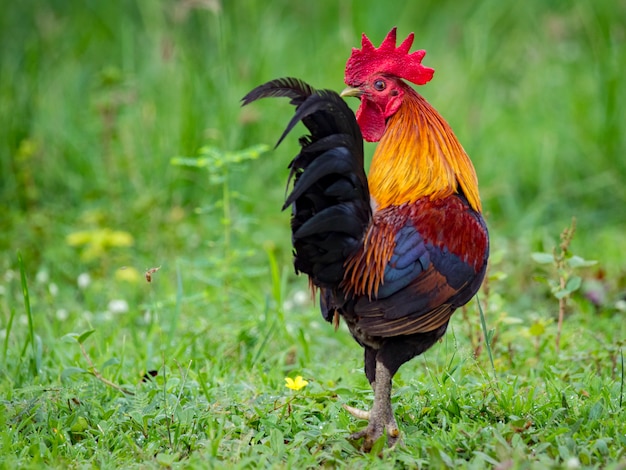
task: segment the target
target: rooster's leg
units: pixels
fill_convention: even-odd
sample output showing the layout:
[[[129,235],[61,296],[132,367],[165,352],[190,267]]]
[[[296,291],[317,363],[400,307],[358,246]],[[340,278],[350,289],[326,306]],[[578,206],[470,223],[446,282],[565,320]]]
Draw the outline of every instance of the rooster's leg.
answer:
[[[400,434],[392,411],[391,402],[392,373],[380,360],[376,360],[376,371],[375,380],[372,384],[374,391],[374,402],[371,410],[369,413],[369,421],[368,425],[365,429],[350,436],[350,439],[355,440],[363,438],[362,450],[369,452],[376,441],[382,436],[386,430],[388,446],[392,447],[398,443]],[[353,413],[350,409],[346,408],[349,412],[358,417],[366,416]]]

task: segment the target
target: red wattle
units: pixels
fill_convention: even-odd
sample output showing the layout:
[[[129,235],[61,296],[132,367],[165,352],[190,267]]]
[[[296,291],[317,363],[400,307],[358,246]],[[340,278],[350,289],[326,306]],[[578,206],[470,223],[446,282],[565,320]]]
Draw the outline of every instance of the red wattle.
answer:
[[[367,142],[377,142],[381,139],[386,127],[385,118],[381,109],[371,101],[363,99],[360,106],[357,111],[356,118],[364,138]]]

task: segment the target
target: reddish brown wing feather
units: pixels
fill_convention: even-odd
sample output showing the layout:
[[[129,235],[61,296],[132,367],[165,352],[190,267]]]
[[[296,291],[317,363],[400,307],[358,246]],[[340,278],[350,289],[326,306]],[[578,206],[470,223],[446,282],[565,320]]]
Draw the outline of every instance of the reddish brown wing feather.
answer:
[[[361,252],[354,257],[349,265],[347,281],[352,283],[352,294],[355,298],[353,311],[359,327],[369,335],[386,337],[433,331],[446,323],[455,309],[469,301],[479,288],[485,271],[488,250],[487,231],[480,215],[469,208],[462,197],[456,195],[437,201],[422,200],[410,206],[390,207],[376,214]],[[415,268],[403,271],[396,269],[397,255],[400,249],[396,243],[400,232],[411,233],[418,246],[401,254],[404,258],[411,257],[420,259],[420,263],[414,263]],[[407,276],[398,282],[398,275]]]

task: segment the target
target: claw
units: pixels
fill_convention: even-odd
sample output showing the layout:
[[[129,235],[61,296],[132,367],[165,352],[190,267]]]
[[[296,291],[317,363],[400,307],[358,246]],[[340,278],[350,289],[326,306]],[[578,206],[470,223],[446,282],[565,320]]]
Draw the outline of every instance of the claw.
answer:
[[[389,448],[393,448],[397,445],[401,444],[400,433],[395,421],[387,423],[383,426],[377,426],[376,423],[368,425],[365,429],[354,433],[347,438],[352,441],[363,439],[361,447],[362,451],[369,453],[378,439],[383,435],[383,430],[386,431],[387,445]]]
[[[370,418],[370,412],[349,406],[350,405],[342,404],[343,408],[347,411],[353,416],[358,419],[367,420],[371,419]]]
[[[389,425],[386,426],[387,436],[387,443],[390,448],[392,448],[401,443],[402,441],[400,437],[400,432],[395,422],[391,426]]]
[[[348,439],[352,441],[356,441],[367,436],[368,431],[367,428],[360,431],[354,433],[349,436]]]

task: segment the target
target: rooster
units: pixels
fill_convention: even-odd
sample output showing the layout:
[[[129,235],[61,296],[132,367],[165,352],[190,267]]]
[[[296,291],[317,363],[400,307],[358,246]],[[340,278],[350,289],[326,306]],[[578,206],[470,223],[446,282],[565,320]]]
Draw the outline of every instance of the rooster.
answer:
[[[350,437],[354,440],[363,439],[362,447],[366,452],[386,433],[388,446],[397,445],[400,434],[391,406],[392,378],[401,365],[430,348],[444,335],[452,313],[475,295],[485,277],[489,248],[488,231],[481,212],[476,173],[470,159],[442,116],[405,81],[422,86],[432,79],[434,70],[421,64],[425,51],[409,53],[414,37],[412,32],[397,48],[395,27],[377,49],[363,33],[361,49],[354,48],[344,70],[347,87],[340,95],[330,90],[317,90],[295,78],[275,79],[254,89],[242,99],[243,106],[263,97],[288,97],[297,110],[277,143],[277,147],[300,120],[311,134],[300,138],[301,151],[291,162],[289,180],[295,182],[283,208],[292,207],[291,223],[295,270],[307,274],[312,285],[320,290],[320,304],[324,319],[337,325],[342,317],[355,340],[364,348],[364,372],[374,391],[374,401],[370,412],[344,406],[354,416],[369,420],[366,428]],[[367,177],[363,165],[363,141],[378,142]],[[359,97],[360,103],[356,116],[341,97]]]

